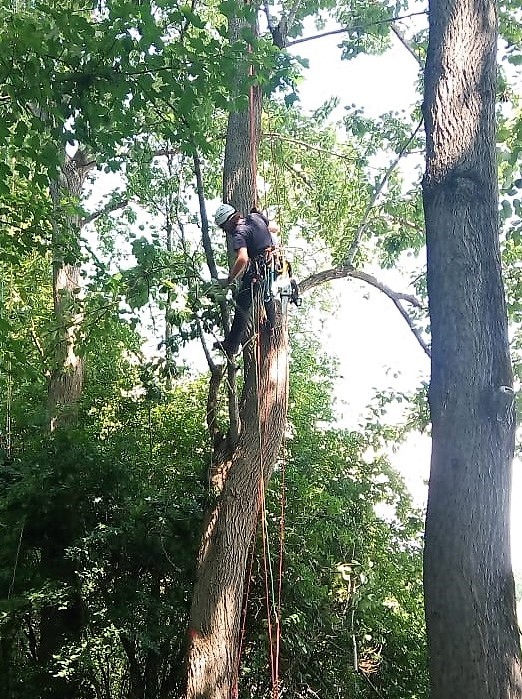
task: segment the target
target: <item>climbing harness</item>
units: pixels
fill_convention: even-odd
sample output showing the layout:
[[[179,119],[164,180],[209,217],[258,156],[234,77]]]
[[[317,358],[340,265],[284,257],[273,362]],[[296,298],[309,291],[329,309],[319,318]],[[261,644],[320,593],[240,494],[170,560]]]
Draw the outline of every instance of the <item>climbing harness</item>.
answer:
[[[293,304],[297,307],[301,306],[302,299],[300,298],[298,285],[292,273],[292,267],[284,255],[284,251],[280,247],[277,259],[279,264],[274,267],[273,278],[273,287],[274,295],[278,295],[282,303],[282,309],[286,314],[288,303]]]

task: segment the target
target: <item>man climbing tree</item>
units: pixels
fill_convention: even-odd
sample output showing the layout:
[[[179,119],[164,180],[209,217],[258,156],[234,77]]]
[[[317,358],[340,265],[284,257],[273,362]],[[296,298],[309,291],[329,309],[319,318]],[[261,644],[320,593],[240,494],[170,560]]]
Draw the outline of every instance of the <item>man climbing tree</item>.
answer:
[[[495,106],[497,31],[496,5],[493,0],[431,0],[430,5],[430,33],[426,68],[424,112],[427,140],[426,171],[423,186],[428,262],[427,273],[432,335],[432,372],[429,397],[433,434],[432,458],[425,540],[425,604],[429,646],[432,699],[514,699],[522,696],[519,635],[516,622],[514,589],[510,555],[509,522],[510,485],[515,426],[512,381],[498,235],[498,204],[495,141]]]
[[[216,345],[229,356],[236,355],[244,338],[255,288],[260,284],[262,291],[266,317],[265,328],[272,334],[275,327],[275,303],[272,293],[270,268],[273,244],[272,233],[276,229],[263,215],[255,211],[244,217],[228,204],[221,204],[216,212],[215,223],[231,236],[235,258],[228,277],[225,281],[228,286],[242,276],[241,285],[235,301],[236,307],[234,318],[230,332],[223,342]]]

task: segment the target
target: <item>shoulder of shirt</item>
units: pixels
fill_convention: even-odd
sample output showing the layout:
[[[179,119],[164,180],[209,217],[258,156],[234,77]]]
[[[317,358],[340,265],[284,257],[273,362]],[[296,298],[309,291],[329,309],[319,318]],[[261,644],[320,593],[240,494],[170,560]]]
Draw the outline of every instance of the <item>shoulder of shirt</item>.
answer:
[[[261,220],[267,227],[269,223],[269,222],[267,218],[262,213],[258,212],[253,212],[249,214],[248,213],[247,219],[251,219],[250,220],[255,222],[256,218]]]

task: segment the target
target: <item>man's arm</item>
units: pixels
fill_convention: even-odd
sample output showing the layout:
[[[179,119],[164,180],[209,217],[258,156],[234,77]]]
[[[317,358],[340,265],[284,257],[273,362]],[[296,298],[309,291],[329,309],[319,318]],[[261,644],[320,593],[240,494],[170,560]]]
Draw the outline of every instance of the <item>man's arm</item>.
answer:
[[[229,273],[228,280],[230,284],[234,282],[241,274],[245,269],[248,263],[248,253],[246,247],[240,247],[236,252],[236,258],[234,263]]]
[[[268,229],[271,233],[276,235],[279,233],[280,229],[279,225],[275,222],[273,221],[269,221],[268,224]]]

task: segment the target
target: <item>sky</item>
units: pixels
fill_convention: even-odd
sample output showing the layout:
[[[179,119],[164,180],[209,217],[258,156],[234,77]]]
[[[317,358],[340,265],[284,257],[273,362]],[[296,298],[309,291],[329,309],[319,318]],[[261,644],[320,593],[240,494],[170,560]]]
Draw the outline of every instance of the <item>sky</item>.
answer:
[[[339,357],[342,379],[338,397],[345,402],[343,419],[353,424],[364,415],[365,409],[376,389],[390,388],[407,392],[415,389],[421,381],[429,379],[429,360],[390,301],[381,293],[356,280],[336,282],[342,299],[337,313],[325,322],[324,343]],[[310,67],[300,88],[301,104],[311,111],[333,96],[340,96],[342,105],[355,104],[363,108],[366,115],[374,117],[389,111],[411,110],[419,101],[416,89],[419,67],[413,56],[396,40],[384,56],[360,56],[351,61],[340,61],[339,35],[300,44],[294,48],[295,53],[308,59]],[[416,504],[422,508],[426,502],[430,455],[430,439],[425,436],[412,436],[391,455],[392,464],[403,474]],[[522,499],[522,464],[515,459],[513,470],[511,529],[513,569],[522,571],[522,508],[518,505]],[[384,274],[375,270],[365,270],[373,272],[395,290],[408,292],[406,279],[394,270]],[[336,116],[343,114],[341,105]]]

